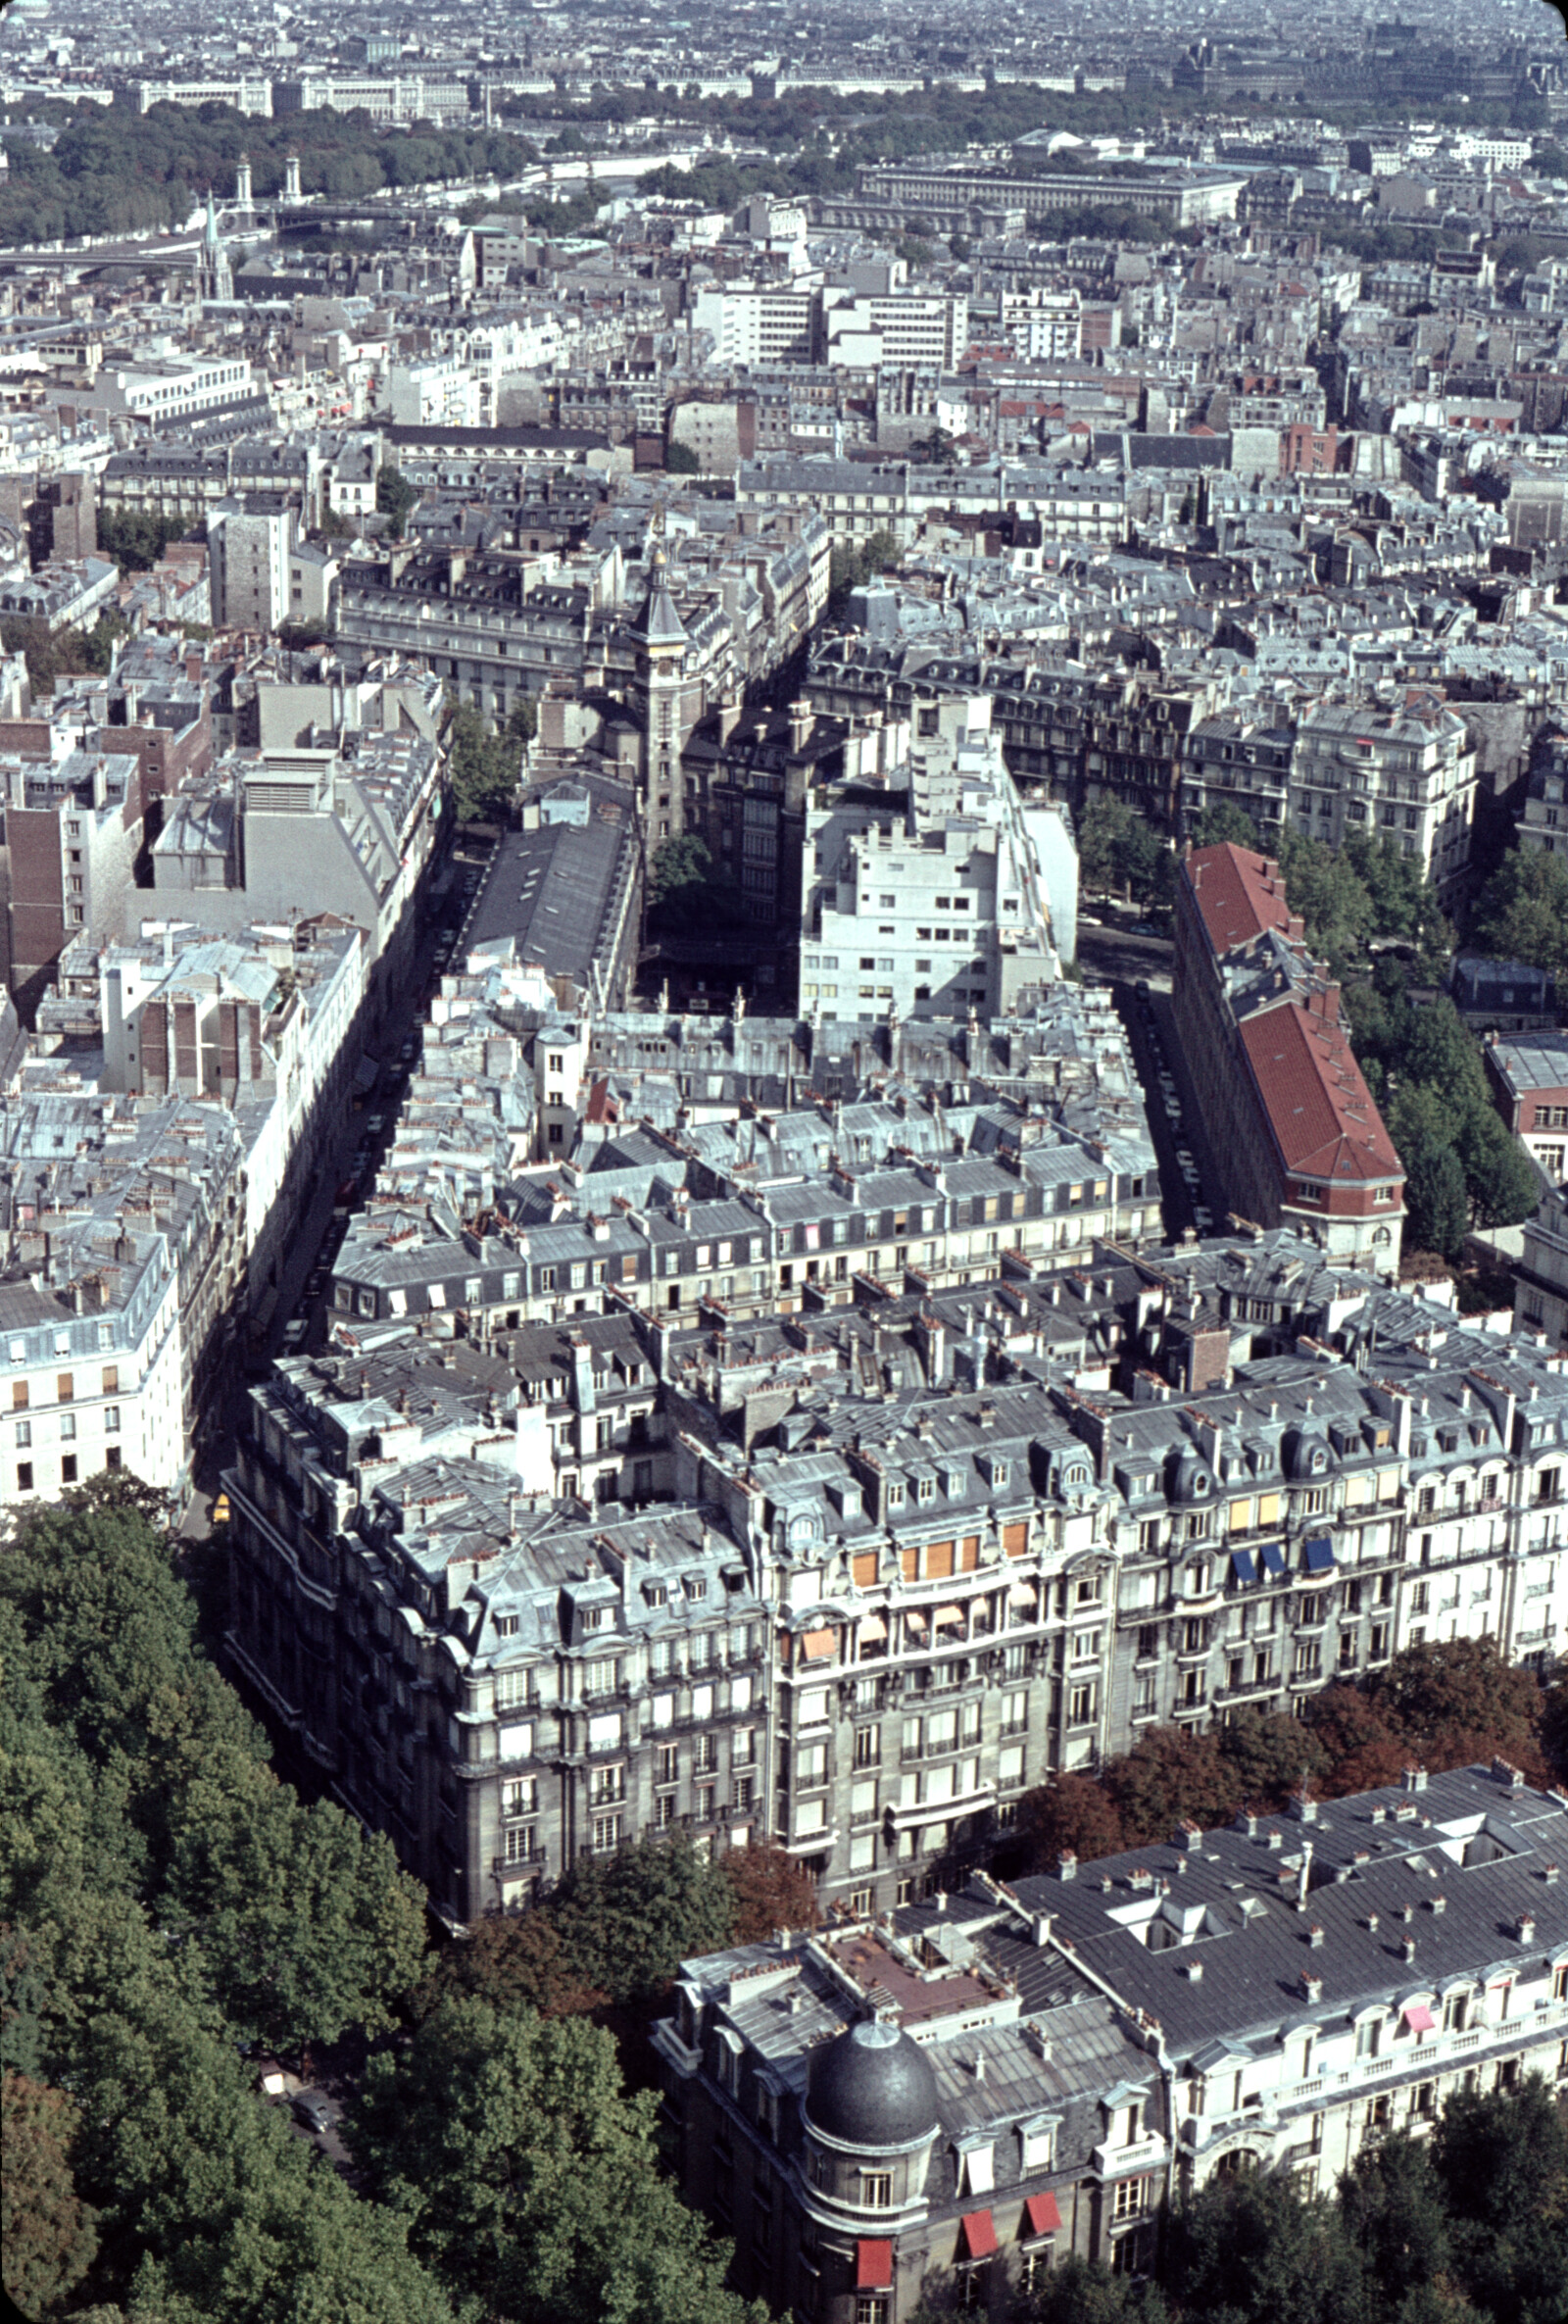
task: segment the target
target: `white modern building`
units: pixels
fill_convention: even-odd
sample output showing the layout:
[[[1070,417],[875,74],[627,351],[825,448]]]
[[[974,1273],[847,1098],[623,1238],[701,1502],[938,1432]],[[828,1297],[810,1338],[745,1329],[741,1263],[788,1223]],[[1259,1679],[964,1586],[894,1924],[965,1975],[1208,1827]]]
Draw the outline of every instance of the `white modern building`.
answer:
[[[924,706],[906,762],[880,766],[869,781],[856,772],[814,794],[807,812],[801,970],[803,1011],[825,1018],[1004,1014],[1024,987],[1059,977],[1041,863],[991,719],[991,699],[982,695]],[[862,738],[874,766],[878,736]],[[846,761],[862,757],[851,743]]]

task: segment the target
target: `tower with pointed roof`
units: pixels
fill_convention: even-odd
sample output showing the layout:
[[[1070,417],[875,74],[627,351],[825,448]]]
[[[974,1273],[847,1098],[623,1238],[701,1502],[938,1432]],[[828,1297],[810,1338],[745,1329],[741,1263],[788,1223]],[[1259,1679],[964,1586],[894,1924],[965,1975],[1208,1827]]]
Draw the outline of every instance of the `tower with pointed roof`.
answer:
[[[650,576],[646,601],[631,624],[637,652],[631,701],[641,727],[643,811],[650,849],[681,833],[684,827],[684,789],[680,755],[693,720],[687,714],[685,669],[688,638],[667,584],[665,555],[657,536],[649,559]]]
[[[231,266],[220,236],[213,195],[209,188],[200,264],[200,288],[202,299],[209,301],[229,301],[233,295]]]

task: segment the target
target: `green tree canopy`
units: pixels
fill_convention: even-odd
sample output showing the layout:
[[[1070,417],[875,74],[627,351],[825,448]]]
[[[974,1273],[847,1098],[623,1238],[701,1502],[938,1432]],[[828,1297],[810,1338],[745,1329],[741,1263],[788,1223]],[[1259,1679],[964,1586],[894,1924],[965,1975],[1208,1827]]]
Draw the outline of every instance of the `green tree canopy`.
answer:
[[[408,516],[418,503],[419,491],[408,481],[394,465],[384,462],[377,470],[375,508],[391,519],[388,529],[391,538],[397,540],[403,537]],[[363,191],[360,187],[337,189],[344,193]]]
[[[540,2019],[528,2011],[501,2013],[477,1999],[449,1999],[418,2029],[407,2049],[373,2056],[347,2134],[377,2197],[409,2224],[412,2244],[462,2295],[518,2324],[766,2324],[766,2309],[747,2306],[723,2288],[729,2248],[716,2244],[656,2170],[655,2094],[624,2095],[611,2037],[579,2018]]]
[[[1520,849],[1506,856],[1480,896],[1471,915],[1469,948],[1496,958],[1520,960],[1561,980],[1568,978],[1568,859],[1542,851]]]
[[[1299,2181],[1289,2171],[1254,2170],[1213,2179],[1177,2213],[1172,2225],[1166,2279],[1179,2314],[1233,2324],[1371,2324],[1363,2302],[1360,2267],[1337,2208],[1323,2197],[1302,2195]]]
[[[460,822],[489,819],[507,813],[516,795],[521,777],[521,752],[525,738],[518,713],[514,710],[501,733],[480,712],[466,704],[453,707],[445,735],[454,810]],[[532,702],[526,705],[527,715],[533,716]]]
[[[77,2109],[64,2094],[9,2071],[0,2080],[0,2277],[6,2294],[24,2317],[36,2317],[54,2308],[87,2271],[98,2248],[93,2215],[77,2194],[70,2157],[78,2118]]]

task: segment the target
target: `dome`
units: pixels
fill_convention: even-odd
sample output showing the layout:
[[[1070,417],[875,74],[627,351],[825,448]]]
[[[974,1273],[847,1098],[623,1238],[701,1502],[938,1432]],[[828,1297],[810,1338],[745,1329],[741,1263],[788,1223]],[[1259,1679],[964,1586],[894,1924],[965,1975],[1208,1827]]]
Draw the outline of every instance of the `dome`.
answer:
[[[1172,1451],[1167,1463],[1167,1490],[1170,1500],[1180,1504],[1191,1503],[1207,1497],[1213,1486],[1212,1472],[1195,1446],[1188,1444]]]
[[[1300,1426],[1288,1432],[1283,1445],[1285,1473],[1290,1481],[1300,1481],[1325,1472],[1329,1465],[1329,1453],[1326,1437],[1315,1427]]]
[[[910,2037],[885,2022],[864,2019],[811,2054],[806,2111],[809,2126],[830,2138],[859,2148],[903,2149],[934,2134],[939,2125],[937,2083],[930,2060]]]

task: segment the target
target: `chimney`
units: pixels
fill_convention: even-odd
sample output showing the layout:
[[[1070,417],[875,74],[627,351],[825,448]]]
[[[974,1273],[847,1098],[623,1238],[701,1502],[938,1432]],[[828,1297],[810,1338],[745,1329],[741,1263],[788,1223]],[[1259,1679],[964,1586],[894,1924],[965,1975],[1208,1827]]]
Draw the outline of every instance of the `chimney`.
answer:
[[[1416,1950],[1416,1941],[1412,1935],[1406,1935],[1401,1941],[1400,1947],[1401,1958],[1406,1964],[1414,1960]]]
[[[1317,1818],[1317,1803],[1311,1799],[1304,1786],[1291,1795],[1287,1805],[1287,1812],[1294,1819],[1306,1823],[1315,1822]]]
[[[1049,1942],[1051,1937],[1053,1916],[1049,1913],[1036,1911],[1032,1917],[1032,1942],[1037,1949],[1044,1948]]]
[[[934,1908],[939,1915],[946,1913],[948,1905],[948,1896],[946,1892],[939,1890],[934,1893]]]
[[[1203,1964],[1201,1960],[1196,1958],[1183,1964],[1185,1975],[1190,1982],[1197,1983],[1201,1981],[1203,1974]]]
[[[1426,1791],[1428,1779],[1427,1771],[1423,1765],[1407,1765],[1402,1771],[1402,1788],[1406,1794],[1417,1794]],[[1496,1773],[1497,1762],[1494,1761],[1494,1773]]]
[[[986,2060],[983,2053],[977,2052],[973,2060],[973,2074],[976,2082],[984,2082],[986,2073]]]
[[[1071,1881],[1076,1877],[1078,1866],[1078,1858],[1076,1853],[1072,1851],[1059,1852],[1056,1860],[1056,1877],[1063,1882]]]
[[[1324,1948],[1325,1934],[1322,1925],[1314,1923],[1310,1927],[1308,1933],[1308,1945],[1315,1950]]]
[[[1324,1981],[1320,1977],[1303,1972],[1299,1980],[1299,1986],[1302,1997],[1307,2003],[1315,2004],[1321,2002]]]
[[[1517,1923],[1517,1941],[1524,1945],[1529,1945],[1534,1939],[1536,1927],[1534,1916],[1527,1912],[1521,1915]]]
[[[1298,1909],[1304,1908],[1307,1902],[1310,1885],[1310,1872],[1313,1850],[1310,1841],[1303,1843],[1298,1884],[1297,1904]]]

